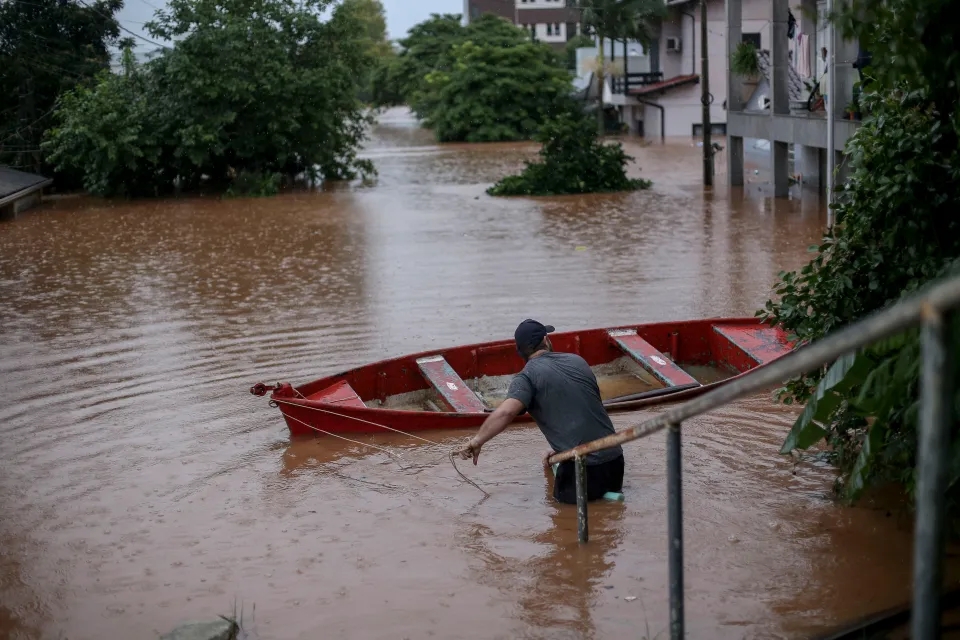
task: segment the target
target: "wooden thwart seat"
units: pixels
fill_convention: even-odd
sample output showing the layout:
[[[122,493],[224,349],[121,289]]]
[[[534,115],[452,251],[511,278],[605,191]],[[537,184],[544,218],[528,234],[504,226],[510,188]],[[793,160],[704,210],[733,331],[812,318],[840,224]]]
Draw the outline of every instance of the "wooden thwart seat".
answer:
[[[666,386],[670,387],[694,384],[699,386],[699,382],[682,369],[672,362],[662,353],[638,335],[637,331],[633,329],[608,330],[610,336],[623,351]]]
[[[767,326],[752,325],[714,325],[713,330],[723,337],[758,364],[764,364],[774,360],[792,351],[785,332],[781,329]]]
[[[485,411],[485,405],[452,368],[442,355],[421,358],[416,361],[423,376],[429,382],[452,411],[459,413],[481,413]]]

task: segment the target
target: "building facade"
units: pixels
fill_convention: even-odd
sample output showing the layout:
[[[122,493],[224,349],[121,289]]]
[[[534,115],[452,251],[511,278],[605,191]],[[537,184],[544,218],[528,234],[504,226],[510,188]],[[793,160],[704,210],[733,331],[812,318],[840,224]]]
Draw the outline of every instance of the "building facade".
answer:
[[[859,44],[837,38],[832,65],[827,38],[826,3],[815,0],[801,0],[799,16],[794,16],[787,0],[767,0],[771,13],[760,47],[760,73],[758,79],[750,79],[728,72],[726,82],[729,95],[727,119],[728,147],[728,172],[730,184],[736,186],[744,185],[744,139],[759,139],[771,142],[769,159],[775,197],[787,197],[792,177],[799,176],[801,184],[822,188],[828,180],[828,153],[832,153],[841,178],[844,174],[843,149],[859,124],[848,111],[858,73],[853,64],[859,57]],[[728,35],[725,58],[729,59],[741,41],[752,41],[756,29],[746,17],[744,3],[751,0],[726,0],[726,31]],[[824,95],[824,99],[818,99],[818,93],[827,94],[829,73],[834,73],[837,96]],[[828,143],[828,108],[834,114],[832,148]],[[793,152],[793,172],[790,168],[791,145]]]
[[[579,11],[566,7],[565,0],[464,0],[464,19],[467,23],[485,13],[498,15],[527,30],[539,41],[550,44],[561,49],[568,40],[580,33]]]

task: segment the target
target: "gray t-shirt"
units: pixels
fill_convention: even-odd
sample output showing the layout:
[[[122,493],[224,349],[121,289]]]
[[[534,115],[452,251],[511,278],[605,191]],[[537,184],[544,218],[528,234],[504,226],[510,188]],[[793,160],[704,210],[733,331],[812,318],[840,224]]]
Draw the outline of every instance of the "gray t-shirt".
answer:
[[[507,396],[520,401],[531,415],[555,452],[560,452],[605,436],[616,433],[603,404],[595,375],[583,358],[571,353],[548,352],[529,360],[523,369],[512,381]],[[586,461],[588,465],[595,465],[615,459],[622,454],[622,447],[617,447],[588,454]]]

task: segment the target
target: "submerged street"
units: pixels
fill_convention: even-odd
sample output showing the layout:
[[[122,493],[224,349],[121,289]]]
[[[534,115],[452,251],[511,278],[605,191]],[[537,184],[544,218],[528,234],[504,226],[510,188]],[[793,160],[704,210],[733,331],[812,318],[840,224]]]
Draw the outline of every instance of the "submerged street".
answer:
[[[462,462],[459,469],[492,494],[489,500],[458,478],[445,456],[471,432],[430,432],[443,448],[387,433],[359,438],[398,451],[418,468],[404,472],[384,453],[329,438],[292,440],[278,411],[247,392],[254,381],[304,381],[383,358],[445,346],[510,338],[518,321],[530,316],[566,330],[646,322],[753,314],[767,300],[777,272],[805,264],[827,218],[816,202],[766,198],[754,184],[728,194],[720,155],[715,192],[703,197],[698,149],[686,138],[645,146],[627,139],[625,150],[636,158],[629,175],[654,180],[650,191],[557,198],[491,198],[483,190],[536,153],[534,144],[437,145],[403,108],[383,114],[364,153],[380,170],[377,182],[255,199],[100,200],[68,197],[0,225],[0,385],[6,392],[0,423],[0,636],[15,638],[153,638],[187,620],[243,613],[244,630],[252,638],[549,638],[664,637],[668,616],[664,438],[659,436],[626,445],[625,502],[591,505],[589,545],[577,545],[575,509],[553,503],[539,459],[544,439],[533,425],[513,427],[485,448],[478,467]],[[830,496],[835,472],[823,463],[795,463],[776,453],[797,413],[763,394],[684,424],[684,505],[687,631],[690,638],[799,638],[908,600],[912,520],[882,496],[846,508]],[[614,414],[618,429],[654,414]]]

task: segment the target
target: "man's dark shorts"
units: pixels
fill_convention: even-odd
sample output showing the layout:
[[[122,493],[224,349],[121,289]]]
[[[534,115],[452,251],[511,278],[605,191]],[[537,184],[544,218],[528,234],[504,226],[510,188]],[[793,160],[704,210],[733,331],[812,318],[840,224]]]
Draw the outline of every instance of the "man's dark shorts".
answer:
[[[597,465],[590,465],[586,466],[588,501],[600,499],[606,492],[621,492],[624,472],[624,459],[622,455],[614,459]],[[554,486],[554,496],[560,503],[576,504],[576,495],[575,464],[573,460],[561,462],[557,469]]]

